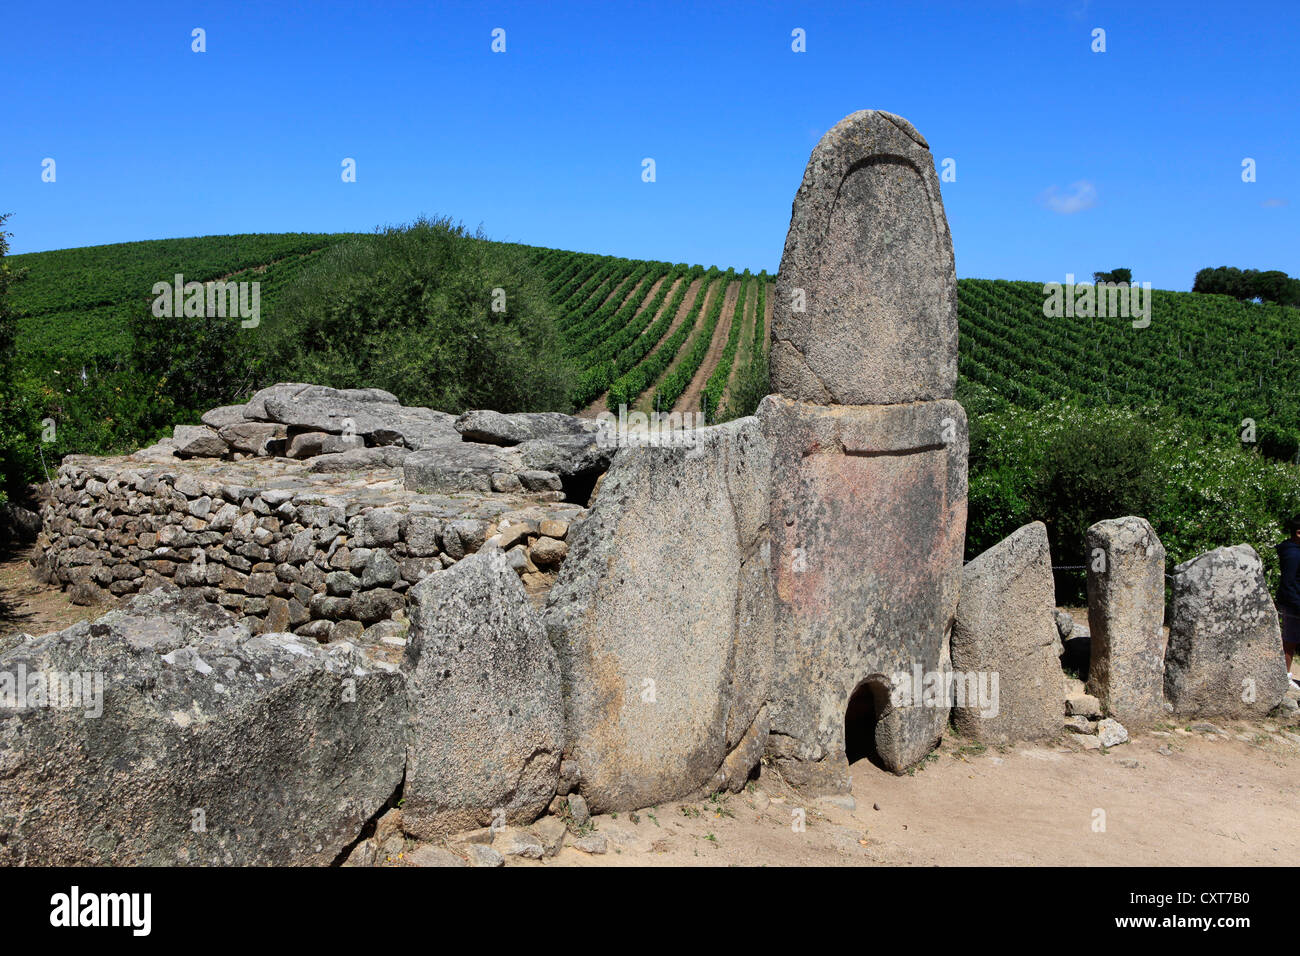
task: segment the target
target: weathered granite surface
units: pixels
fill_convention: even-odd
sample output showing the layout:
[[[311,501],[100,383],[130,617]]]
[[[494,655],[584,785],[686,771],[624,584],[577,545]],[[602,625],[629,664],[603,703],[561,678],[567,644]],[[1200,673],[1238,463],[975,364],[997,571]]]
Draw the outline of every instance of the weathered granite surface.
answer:
[[[869,405],[952,398],[957,368],[957,294],[952,244],[932,155],[924,138],[905,119],[884,111],[863,110],[847,116],[822,137],[811,155],[795,200],[774,295],[771,359],[772,391],[788,398],[818,404]]]

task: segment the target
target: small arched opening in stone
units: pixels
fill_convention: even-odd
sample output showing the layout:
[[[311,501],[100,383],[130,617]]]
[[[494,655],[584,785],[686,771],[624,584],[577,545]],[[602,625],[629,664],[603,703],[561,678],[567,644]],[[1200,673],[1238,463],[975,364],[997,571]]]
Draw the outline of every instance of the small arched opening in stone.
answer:
[[[883,677],[875,676],[862,681],[850,696],[845,713],[845,755],[850,765],[864,759],[882,769],[886,769],[877,748],[876,734],[879,721],[889,706],[889,685]]]

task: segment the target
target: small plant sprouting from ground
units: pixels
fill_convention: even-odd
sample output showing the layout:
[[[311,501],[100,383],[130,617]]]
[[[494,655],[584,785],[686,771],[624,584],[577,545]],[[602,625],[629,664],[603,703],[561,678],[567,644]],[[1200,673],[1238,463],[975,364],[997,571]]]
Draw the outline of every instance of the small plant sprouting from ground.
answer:
[[[679,810],[683,816],[691,819],[700,817],[701,811],[698,806],[688,804],[684,804],[679,807]]]
[[[917,764],[912,767],[908,768],[907,772],[909,776],[914,776],[918,770],[923,770],[929,763],[939,760],[938,754],[932,752],[923,757]]]
[[[730,795],[726,794],[721,791],[716,791],[707,798],[715,817],[724,818],[734,817],[734,812],[726,805]]]
[[[596,831],[597,827],[594,819],[590,818],[583,824],[579,824],[574,820],[571,809],[566,801],[557,815],[565,824],[569,831],[578,837],[586,836]],[[617,819],[617,814],[612,815]]]

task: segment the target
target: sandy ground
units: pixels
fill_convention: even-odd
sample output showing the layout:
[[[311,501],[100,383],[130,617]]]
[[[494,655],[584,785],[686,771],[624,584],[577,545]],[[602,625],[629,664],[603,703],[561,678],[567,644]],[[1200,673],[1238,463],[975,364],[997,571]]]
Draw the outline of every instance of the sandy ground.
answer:
[[[65,628],[78,621],[98,617],[110,610],[111,606],[81,607],[73,605],[62,591],[51,586],[38,583],[32,576],[29,561],[31,553],[29,549],[13,550],[0,548],[0,638],[21,632],[38,635]]]
[[[593,822],[610,846],[606,855],[587,855],[572,847],[572,835],[557,856],[543,863],[519,861],[510,865],[635,866],[685,865],[750,866],[819,865],[1291,865],[1300,853],[1300,815],[1295,794],[1300,781],[1300,735],[1291,740],[1277,724],[1218,723],[1224,734],[1175,728],[1147,733],[1106,752],[1075,750],[1064,735],[1057,744],[983,750],[950,739],[912,775],[894,776],[863,761],[853,766],[853,811],[822,801],[805,802],[771,776],[752,783],[747,791],[715,801],[669,804],[635,814],[601,815]],[[801,833],[794,826],[802,809],[806,825]]]

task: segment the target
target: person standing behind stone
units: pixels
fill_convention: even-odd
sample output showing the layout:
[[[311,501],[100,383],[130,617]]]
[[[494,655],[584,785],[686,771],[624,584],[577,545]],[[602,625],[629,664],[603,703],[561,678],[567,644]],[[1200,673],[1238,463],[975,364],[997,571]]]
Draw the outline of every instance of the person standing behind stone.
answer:
[[[1295,515],[1284,523],[1289,537],[1276,546],[1281,573],[1276,602],[1280,618],[1283,644],[1288,675],[1290,674],[1293,655],[1300,645],[1300,515]]]

